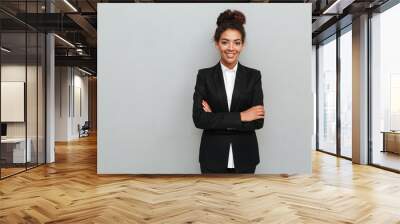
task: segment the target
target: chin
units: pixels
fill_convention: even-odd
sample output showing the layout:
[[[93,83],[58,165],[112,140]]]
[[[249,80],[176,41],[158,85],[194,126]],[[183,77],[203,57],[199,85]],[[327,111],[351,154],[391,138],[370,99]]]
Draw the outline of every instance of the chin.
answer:
[[[225,59],[225,61],[231,64],[235,62],[237,60],[235,59]]]

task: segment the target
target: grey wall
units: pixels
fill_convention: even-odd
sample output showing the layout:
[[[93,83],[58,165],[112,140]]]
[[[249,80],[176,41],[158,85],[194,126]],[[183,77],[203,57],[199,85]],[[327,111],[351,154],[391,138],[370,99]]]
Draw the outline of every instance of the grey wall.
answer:
[[[200,173],[198,158],[201,130],[195,128],[192,119],[192,98],[198,69],[215,65],[220,58],[212,39],[218,14],[228,8],[241,10],[247,17],[246,29],[247,33],[246,46],[240,57],[240,63],[261,70],[264,95],[264,103],[267,113],[263,129],[257,131],[261,161],[255,173],[310,173],[313,125],[313,106],[311,68],[311,4],[253,4],[249,3],[211,4],[159,4],[155,3],[121,4],[104,3],[98,6],[98,173],[103,174],[128,173],[136,174],[153,173]]]

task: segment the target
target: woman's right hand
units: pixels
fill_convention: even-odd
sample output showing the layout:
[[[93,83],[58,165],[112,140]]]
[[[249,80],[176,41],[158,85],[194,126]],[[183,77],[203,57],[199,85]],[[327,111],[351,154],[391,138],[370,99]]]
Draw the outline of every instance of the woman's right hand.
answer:
[[[259,119],[264,118],[264,113],[265,113],[263,105],[256,105],[258,106],[254,106],[240,113],[241,121],[248,122]]]

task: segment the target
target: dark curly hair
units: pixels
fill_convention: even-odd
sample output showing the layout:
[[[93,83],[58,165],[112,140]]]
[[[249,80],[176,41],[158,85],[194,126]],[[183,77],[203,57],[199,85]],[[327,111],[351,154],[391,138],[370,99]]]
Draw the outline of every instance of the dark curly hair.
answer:
[[[221,36],[221,35],[225,30],[230,29],[238,30],[241,34],[242,38],[242,42],[244,42],[246,34],[243,25],[246,21],[245,15],[241,12],[237,10],[233,10],[228,9],[223,12],[219,15],[216,23],[217,27],[215,31],[214,38],[215,42],[218,42]]]

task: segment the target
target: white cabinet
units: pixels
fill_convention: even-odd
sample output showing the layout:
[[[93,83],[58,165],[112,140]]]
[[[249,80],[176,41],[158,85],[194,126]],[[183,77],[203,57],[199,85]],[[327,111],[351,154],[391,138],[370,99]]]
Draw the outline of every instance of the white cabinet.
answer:
[[[32,146],[32,142],[30,138],[27,139],[27,143],[26,152],[25,149],[25,138],[10,138],[6,139],[2,139],[1,142],[2,145],[7,145],[7,147],[11,147],[12,149],[12,163],[20,163],[31,162],[32,160],[32,155],[31,150]]]

